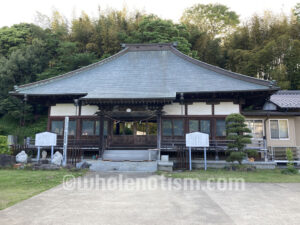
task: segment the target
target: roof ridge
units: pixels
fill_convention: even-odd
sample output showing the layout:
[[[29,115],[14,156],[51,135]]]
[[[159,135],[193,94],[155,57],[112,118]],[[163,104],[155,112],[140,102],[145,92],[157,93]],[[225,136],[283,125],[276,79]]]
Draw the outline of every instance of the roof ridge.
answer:
[[[273,94],[274,95],[300,95],[300,90],[279,90],[279,91]]]
[[[139,46],[175,46],[177,45],[176,42],[171,43],[171,42],[167,43],[122,43],[121,46],[124,47]]]
[[[278,87],[271,81],[264,80],[252,77],[238,73],[233,72],[204,62],[193,58],[181,52],[177,49],[172,46],[170,48],[173,53],[182,58],[185,60],[186,60],[197,65],[213,71],[216,72],[220,73],[226,76],[245,81],[257,84],[267,86],[271,89],[275,89],[276,90],[280,88]]]
[[[56,76],[46,79],[30,83],[18,86],[15,87],[15,91],[13,92],[18,92],[20,88],[24,90],[34,87],[38,85],[47,83],[52,82],[56,80],[67,78],[75,75],[79,72],[85,71],[93,68],[96,66],[106,63],[124,54],[128,51],[128,48],[126,46],[124,49],[113,55],[109,57],[99,61],[80,68],[75,70],[70,71],[66,73]]]
[[[171,50],[169,49],[173,46],[177,46],[177,43],[147,43],[129,44],[124,43],[120,45],[123,47],[127,47],[128,49],[128,51],[160,51]]]

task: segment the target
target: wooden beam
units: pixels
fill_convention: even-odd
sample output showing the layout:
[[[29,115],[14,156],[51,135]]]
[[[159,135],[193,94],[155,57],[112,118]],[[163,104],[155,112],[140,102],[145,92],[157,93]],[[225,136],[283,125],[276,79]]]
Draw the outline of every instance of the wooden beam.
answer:
[[[104,148],[104,116],[105,114],[103,110],[101,110],[99,114],[99,130],[100,128],[99,133],[99,157],[102,157],[103,156]]]
[[[160,151],[161,147],[161,123],[162,109],[158,109],[156,112],[157,118],[157,149],[159,149]]]

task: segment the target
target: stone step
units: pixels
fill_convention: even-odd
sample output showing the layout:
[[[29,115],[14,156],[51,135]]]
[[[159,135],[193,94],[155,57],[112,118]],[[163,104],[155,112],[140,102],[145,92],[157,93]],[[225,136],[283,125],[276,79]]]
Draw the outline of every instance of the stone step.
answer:
[[[116,161],[144,161],[157,160],[157,156],[158,152],[157,151],[139,150],[105,150],[102,157],[103,160]]]
[[[150,172],[152,173],[157,171],[157,161],[143,162],[124,162],[126,161],[120,162],[114,162],[99,160],[92,160],[87,162],[91,164],[90,169],[91,171],[102,172]]]

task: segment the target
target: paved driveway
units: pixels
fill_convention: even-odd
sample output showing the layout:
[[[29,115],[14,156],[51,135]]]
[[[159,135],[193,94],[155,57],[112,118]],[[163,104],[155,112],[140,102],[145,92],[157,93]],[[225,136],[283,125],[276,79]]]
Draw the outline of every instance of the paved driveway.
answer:
[[[158,176],[136,173],[127,174],[105,173],[89,173],[85,177],[54,188],[4,210],[0,211],[0,225],[22,224],[27,225],[62,224],[101,224],[105,225],[112,224],[120,224],[124,225],[131,224],[148,225],[161,224],[165,225],[170,224],[174,225],[179,224],[226,224],[230,225],[257,224],[269,225],[300,224],[300,184],[272,184],[248,183],[243,187],[238,185],[239,190],[230,190],[223,185],[201,183],[202,187],[198,190],[190,190],[197,184],[187,184],[185,189],[183,181],[166,180]]]

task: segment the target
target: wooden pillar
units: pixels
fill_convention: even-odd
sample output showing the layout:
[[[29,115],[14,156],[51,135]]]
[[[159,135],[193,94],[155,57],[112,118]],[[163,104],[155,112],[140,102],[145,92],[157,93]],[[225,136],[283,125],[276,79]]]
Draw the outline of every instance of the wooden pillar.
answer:
[[[51,106],[52,105],[48,106],[48,116],[47,127],[47,131],[49,131],[50,133],[51,129],[51,119],[50,118],[51,114],[50,116],[51,112]]]
[[[161,144],[161,125],[162,127],[161,122],[162,110],[160,109],[156,111],[157,119],[157,148],[160,152]]]
[[[75,133],[76,137],[76,140],[80,139],[81,135],[81,122],[80,118],[81,114],[81,102],[78,107],[77,105],[78,109],[78,112],[76,116],[76,135]]]
[[[99,157],[102,157],[104,149],[104,112],[105,111],[101,110],[99,116],[99,130],[100,128],[99,133]]]

